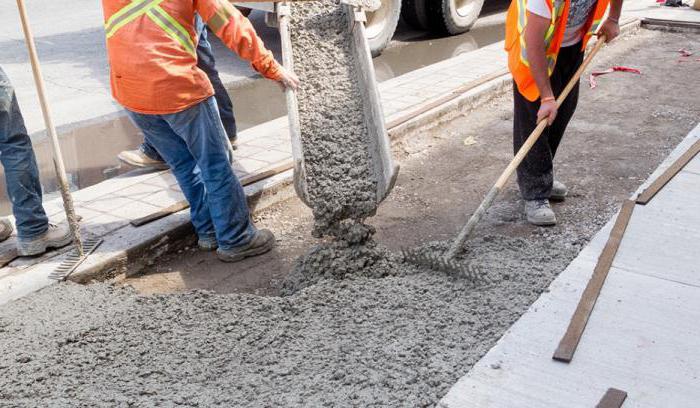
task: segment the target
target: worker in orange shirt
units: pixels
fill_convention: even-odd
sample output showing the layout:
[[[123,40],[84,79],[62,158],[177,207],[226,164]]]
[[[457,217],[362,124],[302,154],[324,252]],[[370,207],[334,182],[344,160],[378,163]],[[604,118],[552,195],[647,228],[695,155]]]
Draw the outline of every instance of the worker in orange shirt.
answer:
[[[553,159],[567,126],[577,107],[579,87],[577,83],[559,108],[555,99],[563,90],[582,63],[584,51],[589,40],[596,31],[606,36],[607,41],[613,40],[619,33],[619,21],[623,0],[513,0],[509,9],[507,18],[505,47],[509,54],[509,68],[514,80],[514,151],[518,151],[541,120],[548,120],[548,126],[517,169],[518,183],[524,203],[524,212],[529,223],[544,226],[556,224],[556,218],[549,201],[563,201],[569,191],[564,184],[553,177]]]
[[[234,262],[269,251],[275,244],[274,235],[268,230],[258,230],[252,223],[243,190],[229,163],[226,134],[219,115],[213,89],[205,73],[197,67],[195,13],[199,14],[210,29],[231,49],[241,57],[251,62],[253,68],[265,77],[293,89],[298,88],[298,78],[279,64],[257,35],[251,23],[226,0],[102,0],[113,97],[125,107],[130,118],[143,132],[148,143],[155,148],[172,170],[182,191],[190,205],[191,220],[199,239],[199,247],[204,250],[216,250],[221,261]]]

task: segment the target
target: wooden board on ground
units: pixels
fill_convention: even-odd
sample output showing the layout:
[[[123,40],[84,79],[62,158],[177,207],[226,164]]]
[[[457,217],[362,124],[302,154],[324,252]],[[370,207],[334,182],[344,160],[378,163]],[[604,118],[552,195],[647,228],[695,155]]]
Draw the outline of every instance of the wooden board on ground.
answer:
[[[246,186],[281,173],[290,169],[294,166],[292,160],[288,160],[262,169],[256,173],[242,177],[240,180],[242,186]],[[160,219],[183,210],[189,208],[189,204],[185,199],[170,206],[140,218],[131,221],[130,224],[136,227],[141,226]]]
[[[595,408],[620,408],[624,402],[627,396],[627,392],[617,389],[613,388],[609,388],[604,395],[600,401]]]
[[[698,140],[685,152],[665,171],[640,194],[636,200],[637,204],[645,205],[680,171],[700,152],[700,140]]]
[[[572,360],[574,354],[609,271],[621,242],[635,206],[635,201],[627,200],[623,205],[611,231],[607,242],[596,264],[593,274],[584,291],[565,334],[559,344],[552,358],[555,360],[568,363]]]

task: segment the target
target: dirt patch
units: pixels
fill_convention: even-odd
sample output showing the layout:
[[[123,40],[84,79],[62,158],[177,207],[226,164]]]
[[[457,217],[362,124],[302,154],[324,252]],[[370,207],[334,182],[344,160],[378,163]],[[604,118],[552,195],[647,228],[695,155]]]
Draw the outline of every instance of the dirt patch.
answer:
[[[557,177],[568,185],[572,194],[565,203],[554,205],[561,224],[549,229],[536,228],[525,223],[513,183],[484,220],[462,256],[475,262],[497,284],[473,288],[464,281],[425,271],[374,278],[366,275],[337,281],[333,274],[288,297],[268,297],[241,293],[215,294],[208,292],[142,296],[129,289],[116,289],[103,285],[53,287],[1,308],[0,316],[0,404],[11,406],[179,405],[190,406],[431,406],[485,353],[559,273],[699,119],[697,65],[676,63],[676,49],[697,47],[698,35],[643,32],[604,49],[594,69],[624,64],[642,69],[643,76],[613,74],[599,78],[597,89],[582,88],[580,105],[555,162]],[[378,242],[393,250],[403,246],[441,245],[454,235],[511,158],[511,98],[506,96],[398,147],[403,171],[396,188],[372,220]],[[277,293],[297,257],[317,242],[309,237],[313,216],[300,202],[293,201],[262,214],[257,223],[274,229],[281,239],[276,253],[232,266],[218,263],[211,254],[193,253],[177,254],[159,267],[163,272],[127,281],[141,291],[208,289],[224,292]],[[475,138],[476,144],[465,146],[464,139]]]

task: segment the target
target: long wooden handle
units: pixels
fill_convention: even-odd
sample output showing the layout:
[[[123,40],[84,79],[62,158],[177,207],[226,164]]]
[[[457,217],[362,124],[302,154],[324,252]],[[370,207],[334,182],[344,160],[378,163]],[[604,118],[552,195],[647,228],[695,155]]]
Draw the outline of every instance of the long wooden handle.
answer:
[[[476,211],[472,215],[467,223],[462,229],[446,254],[446,259],[452,259],[457,254],[471,234],[480,220],[491,205],[513,173],[540,137],[547,125],[547,120],[543,119],[537,125],[493,186],[488,193]],[[569,94],[593,58],[602,47],[607,38],[603,35],[598,39],[596,44],[586,57],[571,79],[556,100],[557,106],[560,106]]]
[[[541,120],[525,142],[518,151],[509,165],[501,175],[495,184],[499,189],[502,188],[539,138],[547,126],[547,119]],[[594,47],[584,60],[578,69],[558,97],[556,101],[558,108],[562,104],[580,78],[592,59],[605,43],[605,37],[601,36],[596,43]]]
[[[17,0],[17,4],[32,67],[33,74],[39,98],[46,129],[50,137],[53,151],[53,157],[57,179],[58,179],[64,204],[64,208],[74,241],[82,257],[83,251],[83,247],[76,215],[74,210],[72,197],[69,188],[65,168],[57,134],[52,118],[51,112],[48,104],[43,76],[38,58],[33,35],[29,23],[24,0]]]

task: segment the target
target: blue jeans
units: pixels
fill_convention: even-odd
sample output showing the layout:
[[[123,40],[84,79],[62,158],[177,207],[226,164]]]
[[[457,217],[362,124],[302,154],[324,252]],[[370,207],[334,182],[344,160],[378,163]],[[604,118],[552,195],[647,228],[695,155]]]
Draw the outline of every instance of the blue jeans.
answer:
[[[214,89],[220,117],[227,135],[230,140],[235,140],[237,136],[237,131],[232,102],[229,95],[220,78],[217,70],[215,66],[215,61],[211,45],[208,41],[206,26],[197,14],[195,22],[199,40],[197,50],[197,65],[202,71],[206,73]],[[149,157],[155,160],[163,160],[156,150],[146,141],[140,145],[140,150]]]
[[[42,205],[42,192],[36,160],[31,141],[27,133],[14,90],[4,71],[0,67],[0,161],[4,168],[7,190],[12,206],[13,213],[16,219],[18,237],[22,239],[32,239],[44,233],[48,228],[48,219]]]
[[[215,98],[211,97],[196,105],[179,113],[160,115],[148,115],[127,111],[131,119],[144,133],[146,141],[158,151],[172,170],[190,206],[191,220],[200,239],[210,239],[215,236],[220,248],[225,250],[248,244],[257,231],[250,220],[244,191],[229,162],[226,135],[219,115]]]

